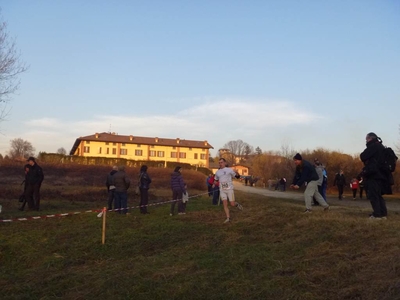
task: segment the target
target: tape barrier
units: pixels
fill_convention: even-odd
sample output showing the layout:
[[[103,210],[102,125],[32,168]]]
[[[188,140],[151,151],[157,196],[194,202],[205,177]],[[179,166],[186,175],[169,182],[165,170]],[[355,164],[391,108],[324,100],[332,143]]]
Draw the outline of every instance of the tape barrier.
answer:
[[[8,223],[18,221],[24,221],[50,218],[61,217],[80,214],[85,213],[95,213],[93,212],[100,213],[96,216],[101,217],[103,213],[103,209],[97,209],[95,210],[89,210],[81,212],[63,213],[47,215],[39,216],[24,217],[20,218],[6,219],[0,219],[0,223]],[[152,203],[145,205],[141,205],[124,208],[107,210],[108,212],[124,210],[137,209],[137,208],[153,206],[166,204],[179,201],[182,199],[173,199],[175,200],[171,200],[165,201]],[[208,194],[208,192],[207,192],[188,197],[188,199],[193,198],[206,194]]]

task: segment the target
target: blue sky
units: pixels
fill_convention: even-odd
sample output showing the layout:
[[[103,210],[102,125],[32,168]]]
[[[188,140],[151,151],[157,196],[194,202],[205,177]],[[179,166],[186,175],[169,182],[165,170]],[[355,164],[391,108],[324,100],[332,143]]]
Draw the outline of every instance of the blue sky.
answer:
[[[6,154],[10,147],[10,139],[21,138],[30,141],[37,151],[55,152],[61,147],[70,150],[76,138],[110,130],[125,135],[206,140],[215,148],[213,154],[227,142],[239,139],[264,151],[279,150],[285,144],[298,151],[320,147],[352,154],[360,153],[365,146],[365,134],[374,130],[389,147],[400,142],[400,0],[269,1],[98,1],[4,0],[0,4],[3,21],[7,21],[9,34],[14,37],[29,70],[20,76],[20,89],[8,105],[11,110],[6,120],[0,123],[0,153]]]

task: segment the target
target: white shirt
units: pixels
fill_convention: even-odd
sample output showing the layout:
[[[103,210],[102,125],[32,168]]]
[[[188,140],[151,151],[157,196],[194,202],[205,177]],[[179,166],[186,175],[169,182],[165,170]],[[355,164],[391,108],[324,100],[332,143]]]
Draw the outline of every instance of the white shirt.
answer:
[[[236,176],[236,172],[231,169],[232,168],[224,167],[223,169],[219,169],[216,173],[215,175],[215,179],[219,181],[220,185],[219,184],[220,190],[232,190],[234,189],[233,185],[232,178]]]

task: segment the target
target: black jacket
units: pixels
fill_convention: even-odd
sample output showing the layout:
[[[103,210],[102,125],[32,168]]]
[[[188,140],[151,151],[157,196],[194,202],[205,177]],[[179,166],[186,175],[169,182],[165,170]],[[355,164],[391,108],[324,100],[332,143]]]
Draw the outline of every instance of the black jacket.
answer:
[[[314,166],[309,162],[305,160],[302,160],[302,162],[300,165],[296,166],[296,170],[294,178],[292,184],[295,185],[302,186],[305,182],[309,183],[311,181],[317,181],[319,178]]]
[[[114,182],[113,175],[118,172],[115,170],[113,170],[107,175],[106,184],[108,191],[111,185],[114,185]]]
[[[380,166],[382,166],[384,161],[384,146],[377,140],[371,140],[366,144],[367,148],[360,154],[360,160],[364,163],[364,167],[362,173],[362,177],[367,180],[372,180],[370,179],[379,180],[388,180],[384,173],[380,170]]]
[[[139,176],[139,187],[142,189],[149,189],[149,186],[152,181],[150,177],[147,172],[141,172]]]
[[[346,185],[346,183],[345,176],[343,174],[337,173],[335,176],[333,186],[338,185],[338,186],[342,186]]]
[[[26,175],[26,183],[29,184],[33,185],[36,184],[41,184],[44,178],[43,170],[42,169],[39,165],[35,163],[34,165],[29,167],[29,171]]]

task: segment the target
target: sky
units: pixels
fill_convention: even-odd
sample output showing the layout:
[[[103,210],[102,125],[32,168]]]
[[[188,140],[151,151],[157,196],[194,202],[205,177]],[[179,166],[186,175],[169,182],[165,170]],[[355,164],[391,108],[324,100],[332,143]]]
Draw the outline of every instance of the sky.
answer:
[[[69,152],[77,138],[102,132],[115,132],[122,135],[206,140],[214,147],[213,156],[229,141],[241,140],[264,151],[278,151],[285,146],[297,151],[320,148],[351,154],[360,153],[365,147],[365,135],[372,131],[382,138],[384,144],[394,147],[400,140],[400,0],[334,0],[330,1],[306,0],[190,1],[78,0],[0,0],[1,17],[29,69],[19,76],[20,87],[7,104],[9,114],[0,123],[0,154],[8,154],[11,139],[20,138],[28,141],[39,151],[51,153],[62,147]]]

